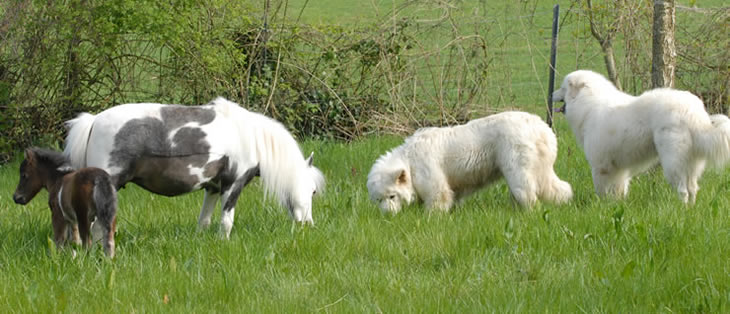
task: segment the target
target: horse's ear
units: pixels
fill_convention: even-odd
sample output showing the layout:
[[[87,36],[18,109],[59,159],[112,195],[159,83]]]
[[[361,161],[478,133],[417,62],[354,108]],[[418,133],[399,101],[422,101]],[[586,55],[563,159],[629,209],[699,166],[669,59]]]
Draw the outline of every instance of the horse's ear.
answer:
[[[396,182],[398,184],[406,184],[408,181],[408,175],[405,169],[404,169],[400,171],[397,177]]]
[[[311,152],[310,155],[305,161],[307,164],[307,165],[311,167],[313,164],[313,154],[315,153]]]

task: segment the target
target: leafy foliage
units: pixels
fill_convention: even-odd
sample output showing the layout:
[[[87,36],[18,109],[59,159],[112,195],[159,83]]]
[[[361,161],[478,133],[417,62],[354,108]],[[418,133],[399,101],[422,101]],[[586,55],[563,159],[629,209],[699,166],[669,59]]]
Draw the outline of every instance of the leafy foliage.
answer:
[[[547,69],[545,23],[549,18],[547,5],[536,1],[514,3],[426,1],[396,3],[382,16],[364,24],[342,26],[302,22],[287,10],[289,0],[273,1],[271,11],[255,3],[218,0],[135,1],[131,0],[102,1],[74,0],[59,2],[19,0],[0,3],[0,163],[7,161],[15,150],[34,144],[60,146],[64,133],[62,122],[83,111],[97,112],[119,103],[148,102],[203,104],[220,95],[280,120],[299,137],[350,140],[372,132],[407,133],[418,127],[459,123],[498,110],[516,108],[536,112],[545,98],[543,69]],[[680,59],[677,72],[679,85],[702,96],[712,111],[722,111],[728,96],[727,36],[710,30],[727,28],[727,11],[719,10],[712,14],[699,13],[678,21],[694,21],[690,26],[678,27]],[[627,90],[636,94],[649,86],[648,1],[594,1],[597,30],[612,33],[618,71]],[[561,49],[575,54],[560,53],[559,71],[565,73],[576,68],[600,68],[586,22],[585,8],[580,1],[572,1],[560,25],[571,35],[561,41]],[[494,18],[501,8],[521,17]]]

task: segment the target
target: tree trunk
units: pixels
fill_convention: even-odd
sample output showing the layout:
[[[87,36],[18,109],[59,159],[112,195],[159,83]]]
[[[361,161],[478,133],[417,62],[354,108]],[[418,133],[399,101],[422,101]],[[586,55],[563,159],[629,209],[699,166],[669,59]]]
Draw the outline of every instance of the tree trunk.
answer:
[[[654,88],[663,87],[674,87],[674,77],[677,53],[675,45],[674,33],[675,17],[675,0],[654,0],[653,32],[652,61],[652,85]]]
[[[610,26],[601,34],[596,21],[594,19],[592,1],[590,0],[586,0],[586,4],[588,8],[588,15],[591,34],[599,43],[604,54],[604,60],[609,78],[614,84],[618,90],[622,90],[622,88],[616,67],[615,57],[612,45],[612,40],[618,30],[620,19],[613,21],[611,26]]]
[[[604,54],[604,61],[607,69],[607,73],[609,78],[614,84],[618,90],[622,90],[621,82],[619,78],[615,60],[614,51],[612,46],[612,42],[609,38],[601,44],[602,49]]]

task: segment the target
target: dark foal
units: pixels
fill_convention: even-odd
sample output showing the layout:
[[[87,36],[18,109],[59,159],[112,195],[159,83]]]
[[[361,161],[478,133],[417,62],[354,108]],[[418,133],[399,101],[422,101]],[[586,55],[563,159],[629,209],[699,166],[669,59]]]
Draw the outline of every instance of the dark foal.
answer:
[[[96,218],[95,228],[100,227],[103,233],[103,245],[106,255],[113,258],[115,251],[114,235],[116,227],[116,216],[117,200],[116,191],[111,182],[110,176],[102,169],[89,167],[74,171],[61,153],[49,150],[36,148],[30,148],[25,150],[25,158],[20,166],[20,180],[12,199],[18,204],[24,205],[31,201],[41,189],[46,188],[49,194],[49,205],[51,210],[55,244],[59,247],[63,247],[69,239],[88,248],[92,244],[91,233],[91,224]]]

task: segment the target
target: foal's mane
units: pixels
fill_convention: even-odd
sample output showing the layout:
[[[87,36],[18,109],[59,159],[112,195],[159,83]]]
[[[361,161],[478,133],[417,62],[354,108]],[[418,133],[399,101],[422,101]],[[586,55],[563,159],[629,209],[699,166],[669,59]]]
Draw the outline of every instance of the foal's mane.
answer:
[[[68,159],[63,153],[52,150],[35,147],[30,148],[34,155],[37,160],[42,163],[50,166],[60,172],[65,173],[72,172],[73,170]]]

